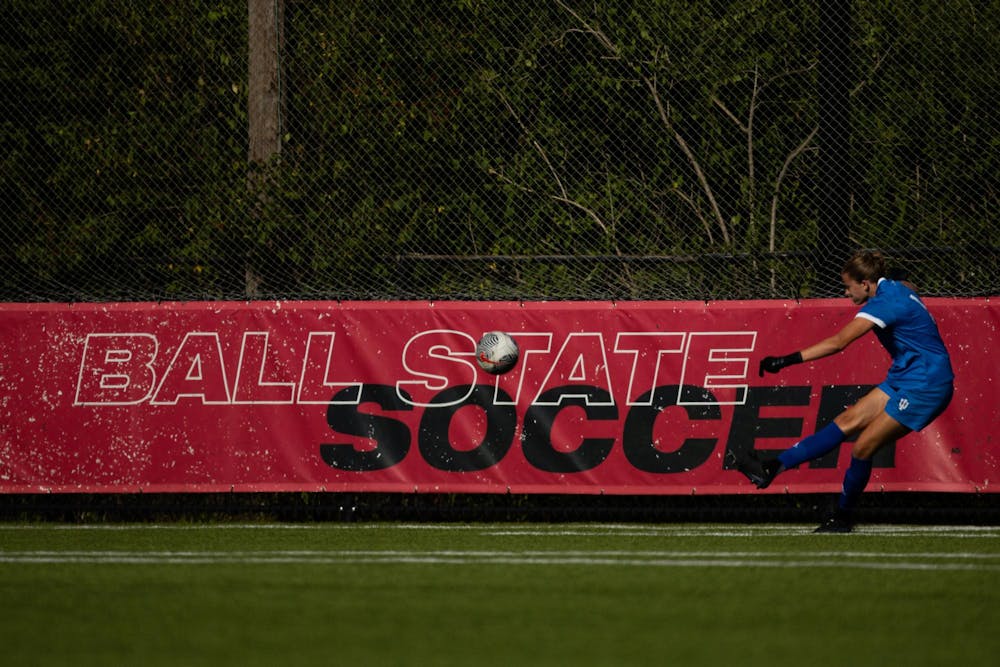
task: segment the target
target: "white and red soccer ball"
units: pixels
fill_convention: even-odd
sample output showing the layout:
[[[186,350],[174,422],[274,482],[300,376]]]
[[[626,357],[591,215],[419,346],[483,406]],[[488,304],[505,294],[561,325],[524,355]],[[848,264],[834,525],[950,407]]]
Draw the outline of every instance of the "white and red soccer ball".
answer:
[[[484,334],[478,342],[476,348],[476,360],[482,369],[491,374],[502,374],[511,370],[517,363],[519,356],[519,348],[514,338],[507,333],[500,331],[492,331]]]

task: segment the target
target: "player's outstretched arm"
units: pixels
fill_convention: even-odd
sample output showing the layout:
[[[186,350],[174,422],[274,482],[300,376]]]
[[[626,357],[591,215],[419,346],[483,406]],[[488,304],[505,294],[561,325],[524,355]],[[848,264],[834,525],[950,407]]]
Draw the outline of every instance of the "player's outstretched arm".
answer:
[[[834,354],[843,350],[852,342],[866,333],[874,327],[874,323],[870,320],[863,318],[855,318],[834,335],[824,339],[800,351],[780,357],[768,356],[761,360],[758,371],[762,378],[765,372],[776,373],[790,365],[818,359]]]

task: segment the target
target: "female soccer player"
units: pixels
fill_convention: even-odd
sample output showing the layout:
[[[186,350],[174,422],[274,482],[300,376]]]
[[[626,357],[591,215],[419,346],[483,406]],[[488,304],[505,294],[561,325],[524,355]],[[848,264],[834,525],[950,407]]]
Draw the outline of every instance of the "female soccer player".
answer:
[[[857,435],[836,511],[815,532],[850,532],[853,527],[852,512],[871,475],[872,457],[881,447],[914,431],[920,431],[944,411],[952,398],[954,377],[949,356],[935,322],[909,282],[885,279],[885,260],[879,252],[859,251],[848,260],[841,271],[847,297],[861,307],[854,319],[835,334],[801,350],[785,356],[765,357],[759,364],[759,375],[778,372],[789,365],[815,360],[840,352],[871,329],[891,356],[892,363],[885,380],[825,427],[786,450],[773,460],[760,460],[752,450],[746,458],[734,461],[734,465],[759,488],[766,488],[778,474],[831,451],[852,435]]]

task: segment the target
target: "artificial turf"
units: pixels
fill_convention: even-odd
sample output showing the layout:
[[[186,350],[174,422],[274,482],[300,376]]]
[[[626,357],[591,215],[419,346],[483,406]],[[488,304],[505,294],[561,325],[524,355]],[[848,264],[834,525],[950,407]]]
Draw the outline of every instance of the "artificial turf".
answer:
[[[637,524],[225,524],[0,525],[0,638],[5,664],[287,665],[776,665],[993,665],[1000,647],[1000,527],[868,526],[851,535],[813,535],[805,525]]]

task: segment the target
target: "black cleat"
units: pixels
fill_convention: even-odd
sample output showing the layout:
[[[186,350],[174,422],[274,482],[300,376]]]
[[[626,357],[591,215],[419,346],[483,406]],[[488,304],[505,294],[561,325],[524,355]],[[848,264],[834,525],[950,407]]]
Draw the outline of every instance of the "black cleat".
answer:
[[[733,451],[728,452],[728,457],[730,465],[746,476],[759,489],[766,489],[781,470],[781,463],[777,459],[761,461],[755,451],[751,450],[744,458],[738,458]]]
[[[814,533],[851,533],[853,529],[853,522],[850,513],[838,508],[833,514],[814,530]]]

